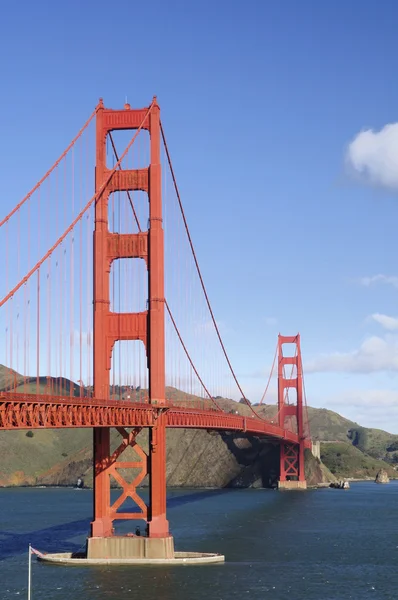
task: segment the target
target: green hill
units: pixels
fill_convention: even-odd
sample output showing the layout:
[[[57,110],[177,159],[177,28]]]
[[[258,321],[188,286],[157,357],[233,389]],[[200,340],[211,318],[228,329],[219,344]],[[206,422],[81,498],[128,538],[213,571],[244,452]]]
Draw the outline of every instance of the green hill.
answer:
[[[342,442],[327,442],[321,444],[321,460],[338,479],[345,478],[352,478],[363,479],[370,478],[374,479],[378,471],[382,468],[386,470],[390,478],[397,478],[397,473],[393,467],[385,462],[376,459],[366,454],[351,444]]]
[[[376,459],[385,461],[391,464],[398,464],[398,436],[379,429],[371,428],[365,428],[352,421],[346,419],[337,413],[326,409],[320,409],[310,408],[308,409],[311,434],[314,440],[327,441],[339,441],[349,443],[361,451]]]

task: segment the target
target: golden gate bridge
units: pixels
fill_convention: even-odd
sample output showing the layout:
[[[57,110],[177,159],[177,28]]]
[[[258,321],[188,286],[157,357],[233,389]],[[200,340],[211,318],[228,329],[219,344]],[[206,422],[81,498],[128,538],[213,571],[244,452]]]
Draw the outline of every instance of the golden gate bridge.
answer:
[[[146,108],[133,110],[127,103],[121,111],[105,108],[102,100],[61,156],[35,186],[0,222],[0,242],[4,260],[0,299],[0,326],[3,332],[0,359],[10,373],[0,392],[0,430],[55,428],[93,428],[94,507],[87,556],[119,558],[134,536],[123,538],[123,551],[115,534],[114,521],[142,519],[146,524],[146,541],[152,557],[173,558],[174,547],[166,512],[166,428],[200,428],[260,436],[280,445],[279,488],[305,488],[304,451],[311,446],[306,404],[299,336],[279,336],[271,373],[261,402],[254,407],[244,393],[225,346],[221,327],[215,318],[187,222],[156,98]],[[267,419],[261,409],[268,387],[277,362],[278,396],[276,415]],[[149,500],[145,503],[139,493],[140,483],[149,476]],[[150,433],[146,449],[136,438],[144,428]],[[111,482],[119,484],[120,496],[111,501]],[[134,513],[122,508],[128,498],[136,503]],[[112,448],[111,428],[118,432],[119,442]],[[91,191],[95,159],[95,187]]]

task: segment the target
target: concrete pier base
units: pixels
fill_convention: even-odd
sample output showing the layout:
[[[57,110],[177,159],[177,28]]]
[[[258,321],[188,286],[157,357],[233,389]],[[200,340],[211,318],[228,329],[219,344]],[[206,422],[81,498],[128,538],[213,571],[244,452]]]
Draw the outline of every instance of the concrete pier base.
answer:
[[[87,559],[173,559],[175,554],[174,549],[174,538],[170,536],[163,538],[157,538],[134,536],[114,536],[110,537],[92,537],[87,539]]]
[[[43,554],[37,557],[40,562],[62,566],[90,567],[99,566],[114,566],[116,567],[121,565],[138,567],[147,566],[162,566],[167,565],[172,566],[183,565],[181,566],[219,564],[225,562],[225,556],[214,553],[190,552],[180,552],[176,551],[173,558],[93,558],[89,559],[84,555],[78,555],[71,553],[55,553]]]
[[[278,481],[278,490],[306,490],[307,488],[307,483],[304,479],[304,481]]]
[[[57,553],[38,553],[37,559],[42,562],[67,566],[126,565],[136,566],[151,565],[193,565],[221,563],[225,561],[224,555],[214,553],[192,552],[180,552],[174,550],[174,540],[172,536],[161,538],[152,538],[126,535],[128,536],[92,537],[87,539],[86,552],[74,553],[67,552]]]

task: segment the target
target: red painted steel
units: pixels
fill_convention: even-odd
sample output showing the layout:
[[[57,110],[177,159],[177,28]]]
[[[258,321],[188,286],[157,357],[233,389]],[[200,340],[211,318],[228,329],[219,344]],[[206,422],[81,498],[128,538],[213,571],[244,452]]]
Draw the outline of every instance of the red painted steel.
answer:
[[[153,427],[160,415],[164,414],[166,428],[189,428],[245,432],[251,435],[264,436],[274,440],[282,440],[297,445],[299,441],[297,434],[264,420],[248,416],[235,415],[206,408],[197,408],[179,407],[168,401],[163,405],[156,406],[145,403],[133,403],[128,401],[106,400],[98,400],[93,398],[67,397],[13,393],[6,392],[0,394],[0,430],[14,430],[18,429],[116,427],[136,428]],[[305,447],[311,447],[311,440],[305,440]]]
[[[94,276],[93,294],[94,318],[94,397],[61,396],[0,392],[0,430],[56,428],[93,428],[94,494],[94,515],[91,532],[92,536],[105,537],[113,535],[113,522],[118,519],[142,519],[146,521],[148,535],[152,537],[166,537],[170,535],[166,512],[166,428],[194,428],[245,433],[280,442],[280,479],[304,479],[304,449],[311,446],[310,439],[305,439],[303,423],[303,383],[301,361],[300,336],[278,336],[278,424],[263,420],[252,407],[250,417],[223,412],[214,399],[185,403],[167,401],[165,390],[165,310],[167,306],[164,294],[164,240],[162,214],[160,148],[162,135],[182,216],[198,274],[213,323],[225,357],[240,392],[245,397],[230,363],[215,320],[190,236],[170,158],[160,121],[160,110],[155,97],[148,108],[133,110],[126,104],[123,110],[105,109],[102,99],[96,108],[96,157],[95,194],[58,240],[29,272],[0,302],[2,307],[36,271],[39,279],[39,269],[74,227],[88,208],[95,202],[95,222],[93,252]],[[149,394],[147,402],[114,401],[109,399],[112,356],[115,343],[120,340],[139,340],[145,345],[149,375]],[[148,271],[148,309],[138,313],[119,313],[110,311],[110,274],[113,260],[137,258],[144,260]],[[138,225],[138,233],[120,234],[109,231],[108,205],[110,193],[135,190],[147,192],[149,202],[149,223],[147,232],[141,230],[130,196],[129,200]],[[122,161],[141,129],[148,130],[150,137],[150,163],[147,168],[122,169]],[[120,129],[136,131],[130,142],[119,159],[110,132]],[[109,135],[118,163],[111,171],[106,166],[106,140]],[[137,488],[147,474],[149,478],[149,501],[147,506],[137,492]],[[137,443],[137,435],[144,427],[149,429],[149,444],[147,452]],[[122,439],[119,445],[112,453],[110,446],[110,429],[115,427]],[[120,497],[112,504],[110,494],[111,477],[121,486]],[[193,370],[206,389],[188,353],[171,313],[168,309],[178,336]],[[123,504],[129,497],[135,502],[137,509],[134,513],[123,512]],[[298,395],[296,405],[288,404],[286,391],[293,387]],[[295,344],[295,356],[283,356],[283,344]],[[121,469],[134,471],[133,478],[128,481],[119,473]],[[132,449],[136,459],[123,461],[124,452]],[[285,376],[285,366],[297,370],[294,378]],[[295,418],[296,430],[287,427],[286,421]]]
[[[289,443],[284,442],[280,444],[280,463],[281,467],[280,476],[280,481],[293,480],[303,480],[303,478],[300,479],[299,464],[299,445],[296,445]]]
[[[149,381],[149,401],[152,406],[165,406],[164,243],[162,216],[160,147],[160,110],[155,97],[149,109],[132,110],[127,104],[123,110],[108,110],[100,103],[97,111],[96,174],[96,193],[102,190],[95,205],[94,256],[94,395],[105,399],[109,398],[111,359],[114,345],[117,340],[141,340],[145,345],[148,359]],[[144,472],[149,474],[149,505],[141,514],[148,524],[148,535],[152,537],[165,537],[170,534],[166,515],[166,497],[165,420],[161,410],[151,426],[149,433],[149,451]],[[148,310],[140,313],[110,313],[110,273],[112,261],[121,258],[140,258],[145,260],[148,270],[148,283],[149,297]],[[113,520],[119,517],[110,504],[110,479],[120,467],[117,461],[110,461],[110,432],[101,428],[94,428],[94,519],[92,526],[92,536],[105,537],[113,534]],[[109,133],[115,129],[133,129],[148,128],[150,136],[150,164],[147,169],[123,170],[121,164],[109,180],[109,171],[106,167],[106,140]],[[147,192],[149,201],[149,231],[136,234],[118,234],[109,232],[108,213],[108,203],[110,192],[139,190]],[[141,480],[136,478],[131,485],[123,484],[122,498],[129,496],[137,502],[135,487]],[[134,442],[134,446],[143,460],[143,450]],[[136,518],[136,514],[131,514],[131,519]]]
[[[157,414],[146,404],[132,407],[112,400],[100,401],[91,398],[55,397],[48,395],[37,395],[2,393],[0,397],[0,429],[13,430],[17,429],[68,428],[117,427],[121,426],[134,427],[151,427]]]
[[[147,334],[147,343],[149,378],[149,400],[152,405],[165,405],[166,398],[165,383],[165,309],[164,286],[164,238],[162,212],[160,148],[160,110],[156,100],[149,121],[150,143],[149,194],[148,269],[149,282],[149,314]],[[148,518],[148,533],[150,537],[165,537],[169,535],[169,526],[166,517],[166,432],[164,415],[161,414],[154,425],[149,431],[149,495]]]
[[[284,430],[287,417],[294,417],[296,421],[298,445],[296,446],[283,443],[280,448],[280,481],[293,480],[305,481],[305,475],[304,460],[305,440],[303,422],[303,391],[302,368],[300,340],[300,334],[294,336],[278,336],[278,403],[279,425]],[[283,344],[295,344],[295,350],[294,356],[283,356]],[[287,392],[290,388],[295,389],[297,397],[295,405],[287,402],[288,396]],[[285,367],[292,366],[292,372],[290,377],[286,377],[285,372]],[[293,378],[294,368],[297,372]]]

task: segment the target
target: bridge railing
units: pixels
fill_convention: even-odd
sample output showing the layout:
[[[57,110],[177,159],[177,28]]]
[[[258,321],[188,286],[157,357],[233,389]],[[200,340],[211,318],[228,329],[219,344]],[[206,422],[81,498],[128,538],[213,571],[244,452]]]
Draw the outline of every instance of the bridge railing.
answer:
[[[0,401],[8,401],[32,403],[61,404],[103,405],[105,403],[109,406],[119,407],[124,406],[144,407],[148,409],[149,403],[149,396],[142,396],[130,398],[121,398],[100,399],[89,396],[64,396],[52,394],[35,394],[20,392],[10,392],[0,392]],[[165,406],[182,409],[188,409],[206,411],[219,412],[211,401],[211,400],[196,398],[191,400],[187,399],[182,400],[170,399],[166,400]]]

